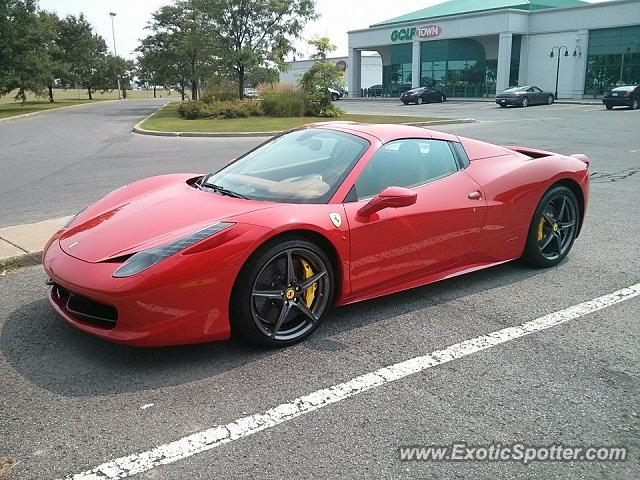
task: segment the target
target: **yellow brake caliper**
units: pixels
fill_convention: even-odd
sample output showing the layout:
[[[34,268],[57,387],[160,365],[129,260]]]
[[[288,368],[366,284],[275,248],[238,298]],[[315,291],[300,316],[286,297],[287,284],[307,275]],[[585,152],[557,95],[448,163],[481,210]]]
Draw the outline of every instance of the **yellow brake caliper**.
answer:
[[[303,293],[304,299],[306,306],[310,308],[312,304],[315,297],[315,293],[318,285],[314,283]],[[303,269],[304,280],[310,278],[314,275],[314,273],[308,262],[307,263],[304,259],[300,259]]]
[[[537,231],[537,240],[540,241],[543,239],[544,233],[543,229],[544,221],[544,216],[542,216],[539,221]]]

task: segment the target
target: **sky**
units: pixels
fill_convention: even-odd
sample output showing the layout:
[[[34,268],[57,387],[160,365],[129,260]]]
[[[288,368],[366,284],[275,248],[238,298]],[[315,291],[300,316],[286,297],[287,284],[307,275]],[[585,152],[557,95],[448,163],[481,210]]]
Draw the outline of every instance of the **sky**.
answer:
[[[161,6],[172,3],[172,0],[111,0],[107,1],[83,0],[39,0],[39,5],[43,9],[57,12],[61,16],[83,12],[98,33],[104,37],[111,50],[113,46],[110,12],[116,13],[114,20],[117,54],[129,58],[133,58],[140,38],[145,36],[145,27],[153,12]],[[347,56],[347,31],[367,27],[371,24],[442,2],[442,0],[395,0],[391,2],[379,0],[316,0],[316,11],[321,14],[318,19],[308,24],[303,34],[303,39],[307,39],[317,35],[329,37],[338,48],[333,56]],[[296,42],[297,58],[307,58],[311,52],[304,40]],[[393,4],[393,9],[388,8]]]

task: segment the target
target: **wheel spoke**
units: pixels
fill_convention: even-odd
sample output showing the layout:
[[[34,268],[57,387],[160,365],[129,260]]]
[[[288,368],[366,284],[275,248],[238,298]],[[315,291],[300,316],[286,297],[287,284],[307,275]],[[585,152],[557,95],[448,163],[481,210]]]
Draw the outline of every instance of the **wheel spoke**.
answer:
[[[289,303],[285,302],[281,310],[278,318],[275,324],[271,333],[271,337],[275,337],[278,331],[282,326],[284,322],[290,311],[291,307]]]
[[[317,318],[306,305],[302,302],[298,302],[293,304],[295,306],[304,314],[314,323],[318,320]]]
[[[544,213],[543,215],[545,219],[550,225],[552,228],[556,222],[555,221],[555,220],[550,213]]]
[[[251,294],[256,297],[282,299],[283,295],[282,291],[276,290],[267,290],[263,291],[255,290]]]
[[[291,250],[287,250],[286,255],[287,253],[287,281],[288,285],[292,285],[295,281],[295,274],[292,255],[292,251]]]
[[[558,254],[561,254],[562,252],[562,240],[561,236],[559,232],[555,232],[553,236],[556,238],[558,247]]]
[[[561,230],[565,230],[575,225],[576,223],[575,221],[571,221],[569,222],[559,223],[559,229]]]
[[[300,289],[304,291],[310,287],[326,274],[326,270],[321,272],[307,279],[299,284]]]
[[[546,238],[542,241],[544,242],[540,247],[541,252],[543,250],[550,244],[554,237],[554,235],[550,232]]]
[[[566,205],[566,198],[564,195],[562,198],[562,203],[559,214],[557,217],[558,221],[562,220],[564,216]]]

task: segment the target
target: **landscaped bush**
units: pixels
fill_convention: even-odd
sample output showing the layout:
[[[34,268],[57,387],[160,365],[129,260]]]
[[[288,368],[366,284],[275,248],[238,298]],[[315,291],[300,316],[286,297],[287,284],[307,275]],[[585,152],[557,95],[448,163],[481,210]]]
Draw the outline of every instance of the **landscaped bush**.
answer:
[[[297,117],[305,115],[305,95],[300,89],[293,85],[279,84],[261,84],[257,86],[257,90],[261,99],[262,109],[265,115],[276,117]]]
[[[188,101],[180,102],[177,107],[177,111],[179,116],[183,118],[188,120],[204,118],[210,117],[212,114],[209,105],[204,102],[200,101],[195,101],[192,100]]]
[[[251,100],[229,100],[227,101],[214,102],[210,108],[217,118],[246,118],[254,116],[259,116],[263,114],[263,112],[259,103]]]

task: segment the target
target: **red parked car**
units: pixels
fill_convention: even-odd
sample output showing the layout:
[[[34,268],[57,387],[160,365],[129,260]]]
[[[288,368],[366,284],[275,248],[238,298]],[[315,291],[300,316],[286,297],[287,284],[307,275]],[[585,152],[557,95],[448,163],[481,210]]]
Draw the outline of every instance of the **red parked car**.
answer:
[[[66,320],[81,330],[115,342],[141,346],[184,344],[227,339],[232,331],[260,344],[279,346],[297,342],[315,330],[331,307],[373,298],[521,258],[538,267],[556,266],[568,253],[580,231],[588,199],[588,158],[581,154],[567,156],[523,147],[504,147],[417,127],[334,122],[306,126],[274,138],[212,174],[175,174],[148,178],[118,189],[82,211],[51,238],[44,251],[44,266],[50,277],[50,303]]]

